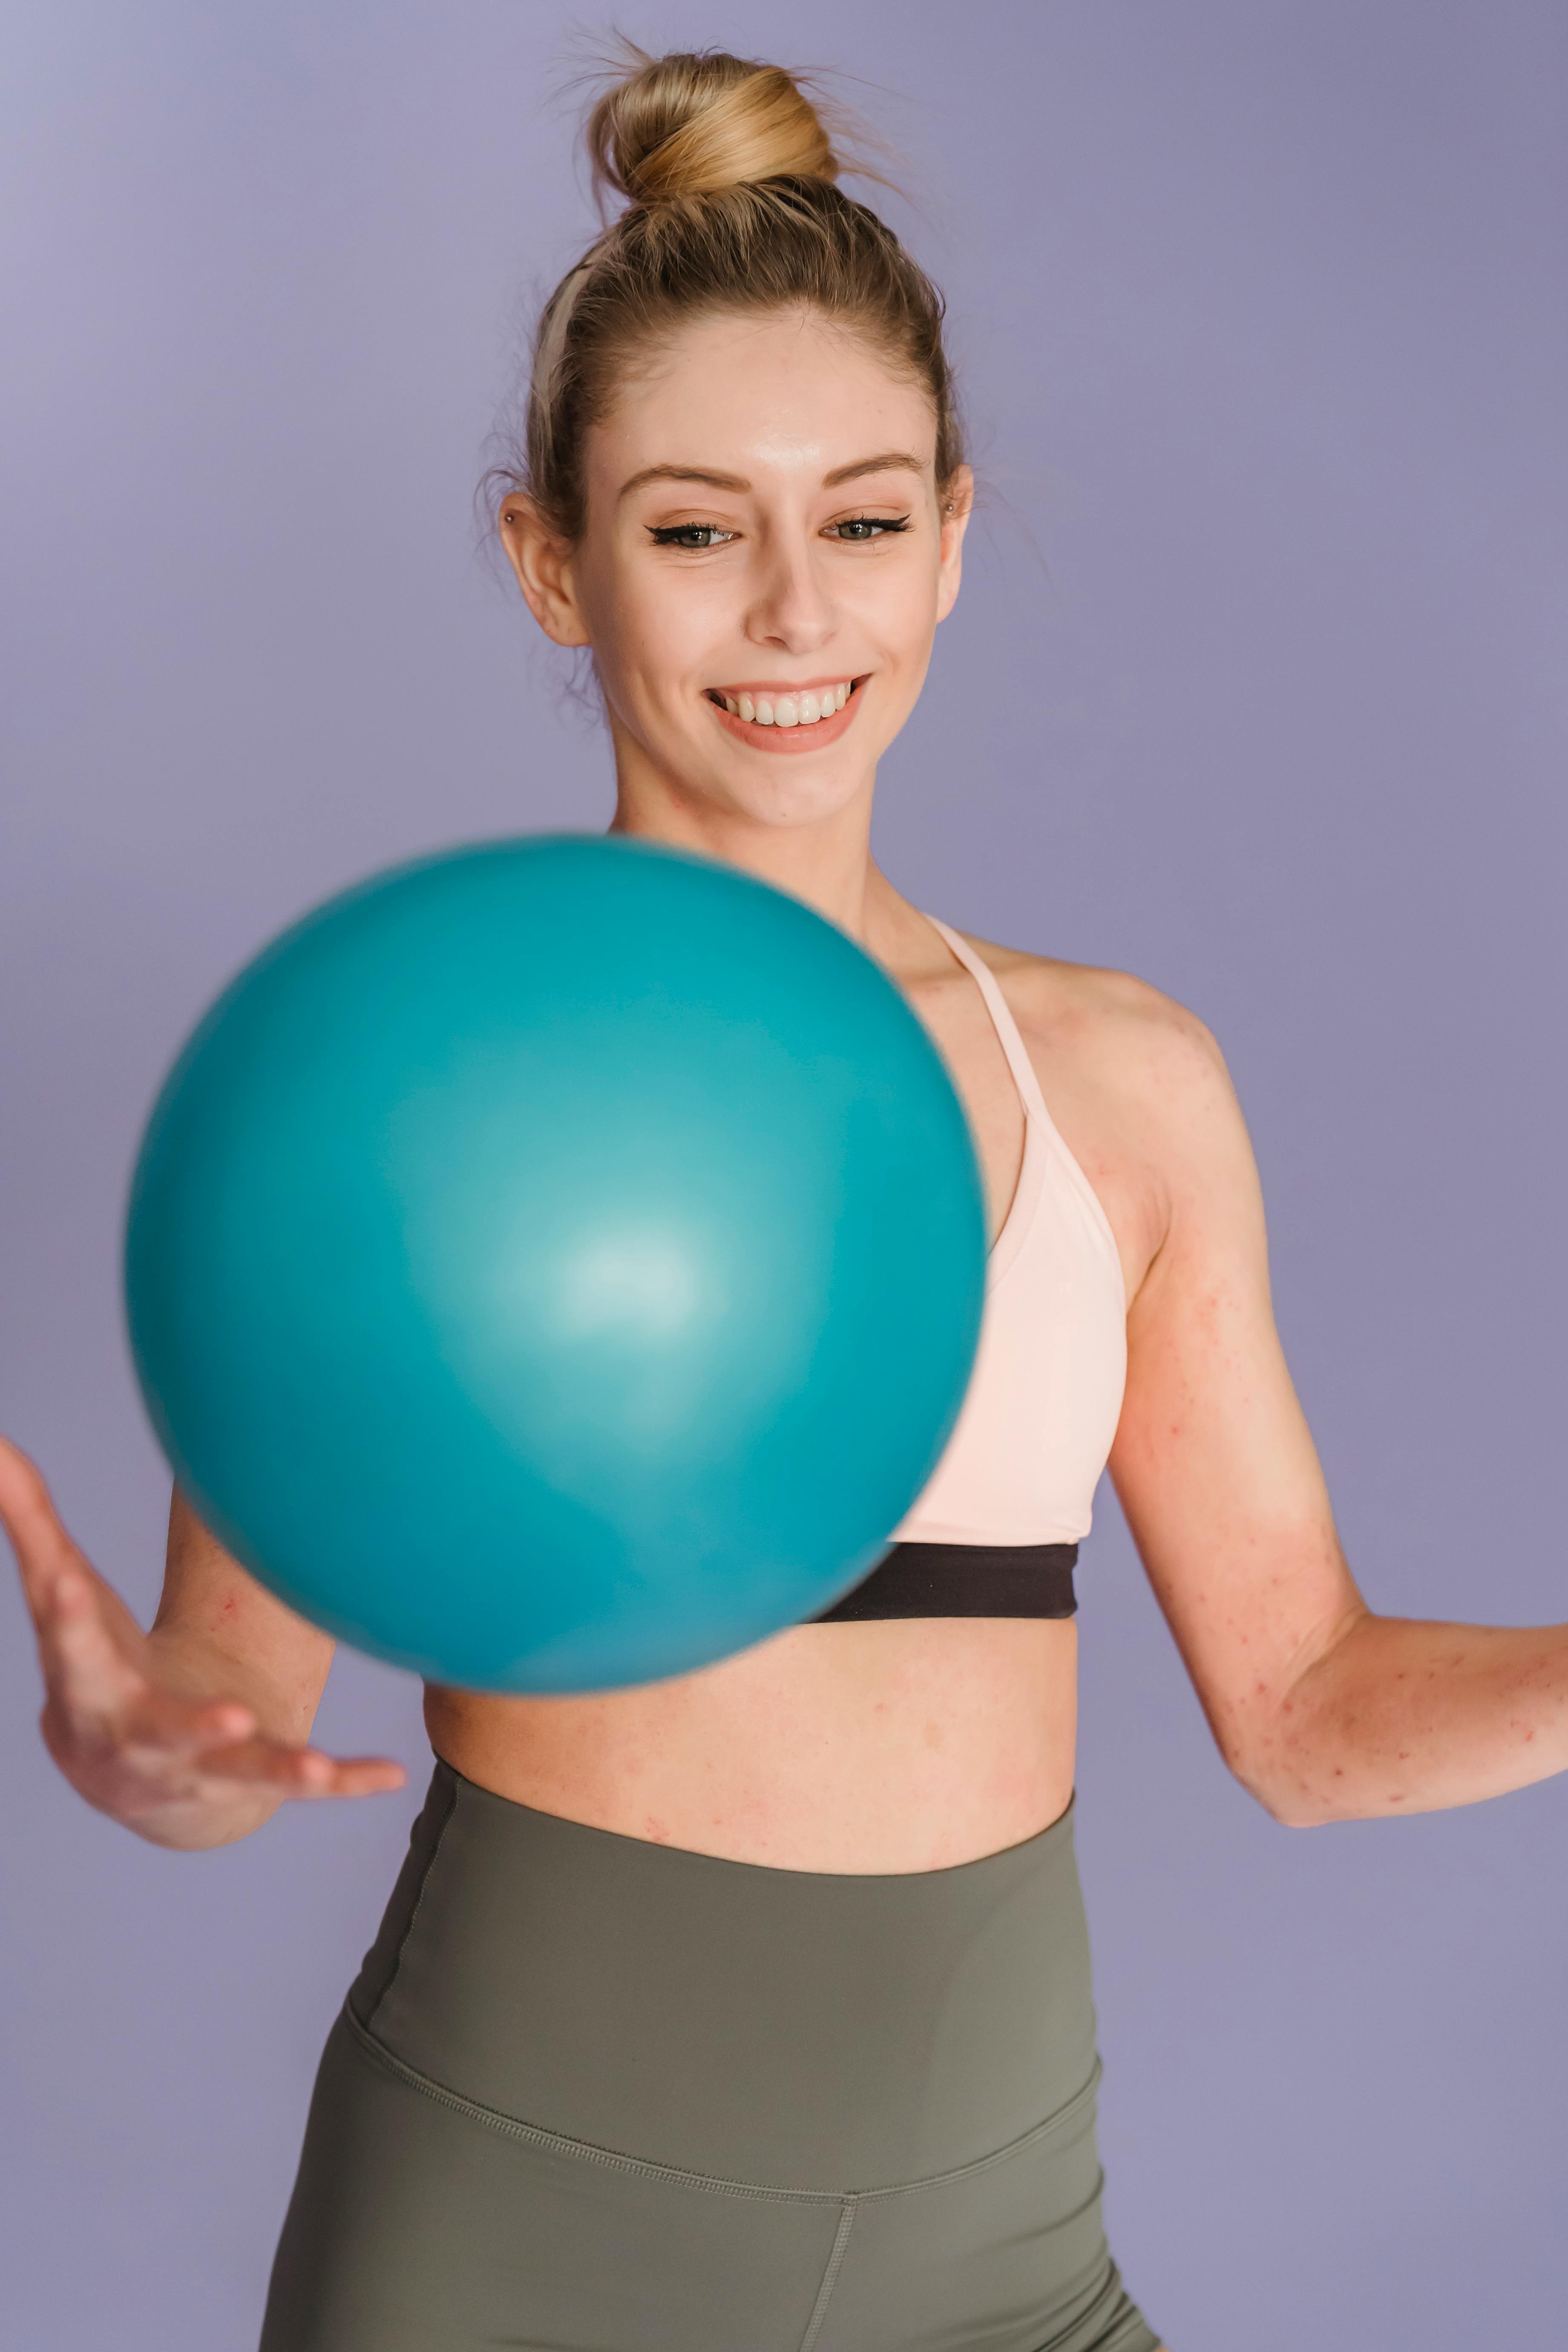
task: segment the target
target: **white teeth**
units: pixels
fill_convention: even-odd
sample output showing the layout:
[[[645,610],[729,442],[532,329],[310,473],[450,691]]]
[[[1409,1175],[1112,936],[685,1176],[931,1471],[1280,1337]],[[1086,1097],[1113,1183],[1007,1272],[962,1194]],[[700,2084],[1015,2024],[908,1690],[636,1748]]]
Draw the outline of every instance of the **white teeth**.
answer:
[[[720,695],[726,709],[747,724],[789,726],[815,724],[844,709],[853,691],[852,682],[847,681],[818,690],[782,694],[775,697],[755,697],[742,691],[738,696]]]

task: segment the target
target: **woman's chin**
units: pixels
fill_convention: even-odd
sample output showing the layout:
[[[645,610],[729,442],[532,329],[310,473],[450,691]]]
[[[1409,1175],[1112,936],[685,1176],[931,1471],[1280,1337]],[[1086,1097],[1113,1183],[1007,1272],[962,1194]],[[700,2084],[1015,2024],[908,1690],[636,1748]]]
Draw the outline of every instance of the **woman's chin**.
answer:
[[[694,744],[683,739],[658,750],[647,746],[643,761],[621,763],[624,807],[628,797],[625,788],[640,766],[658,797],[666,797],[673,808],[721,821],[739,819],[770,826],[788,827],[829,820],[871,789],[876,765],[867,768],[857,745],[855,757],[835,756],[826,747],[820,757],[783,761],[732,751],[728,742]],[[633,790],[633,805],[648,806],[642,793]]]
[[[759,776],[752,772],[725,778],[725,800],[735,814],[780,828],[822,824],[835,818],[869,789],[870,778],[825,763],[816,773],[793,760],[782,773]]]

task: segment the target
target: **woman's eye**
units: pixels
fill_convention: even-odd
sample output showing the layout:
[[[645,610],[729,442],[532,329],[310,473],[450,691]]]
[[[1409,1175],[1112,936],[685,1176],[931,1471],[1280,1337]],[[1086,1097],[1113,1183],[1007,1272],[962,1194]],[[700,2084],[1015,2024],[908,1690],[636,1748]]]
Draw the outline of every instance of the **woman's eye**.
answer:
[[[695,551],[700,551],[727,541],[733,535],[716,526],[698,525],[650,527],[652,539],[656,544],[674,546]]]
[[[736,534],[717,525],[688,524],[648,528],[653,543],[695,552],[705,551],[731,541]],[[903,532],[909,529],[909,518],[866,517],[849,518],[827,527],[827,534],[849,542],[865,543],[886,534]]]
[[[848,541],[866,541],[886,533],[902,532],[909,528],[909,518],[880,518],[861,517],[849,519],[829,527],[831,531]]]

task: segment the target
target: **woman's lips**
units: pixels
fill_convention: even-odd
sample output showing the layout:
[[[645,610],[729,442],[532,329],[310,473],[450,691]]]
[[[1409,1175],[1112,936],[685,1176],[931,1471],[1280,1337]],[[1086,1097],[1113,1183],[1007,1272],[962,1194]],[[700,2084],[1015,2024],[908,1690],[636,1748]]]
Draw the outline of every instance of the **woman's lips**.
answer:
[[[735,737],[753,748],[786,754],[804,753],[814,749],[825,749],[840,738],[853,719],[866,679],[861,677],[804,688],[770,688],[767,684],[708,690],[705,697],[721,724]],[[835,700],[836,683],[848,689],[843,705],[812,719],[800,718],[800,706],[808,695],[820,711],[823,702]],[[772,723],[739,715],[741,710],[760,709],[774,713]],[[740,709],[731,712],[727,701],[735,701]]]

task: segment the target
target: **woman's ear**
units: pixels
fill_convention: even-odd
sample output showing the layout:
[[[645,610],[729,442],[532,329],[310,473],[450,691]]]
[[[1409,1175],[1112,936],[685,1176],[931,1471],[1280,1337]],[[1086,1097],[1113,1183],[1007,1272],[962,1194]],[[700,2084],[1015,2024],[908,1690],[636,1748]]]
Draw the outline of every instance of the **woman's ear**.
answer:
[[[939,493],[941,532],[937,614],[938,622],[945,618],[955,602],[961,580],[961,553],[963,538],[974,500],[974,478],[969,466],[960,466]]]
[[[528,606],[545,633],[554,643],[568,646],[586,646],[590,637],[574,592],[572,547],[549,527],[531,500],[518,491],[502,499],[497,527]]]

